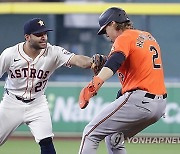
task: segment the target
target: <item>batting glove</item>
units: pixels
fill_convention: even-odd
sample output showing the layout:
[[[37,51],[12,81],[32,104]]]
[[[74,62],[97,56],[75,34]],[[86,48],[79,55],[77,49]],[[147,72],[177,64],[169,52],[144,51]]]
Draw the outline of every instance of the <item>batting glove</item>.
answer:
[[[97,76],[94,76],[92,80],[88,85],[81,90],[79,97],[79,105],[81,109],[87,108],[86,107],[88,104],[89,103],[89,99],[97,94],[97,92],[104,82],[102,79]]]

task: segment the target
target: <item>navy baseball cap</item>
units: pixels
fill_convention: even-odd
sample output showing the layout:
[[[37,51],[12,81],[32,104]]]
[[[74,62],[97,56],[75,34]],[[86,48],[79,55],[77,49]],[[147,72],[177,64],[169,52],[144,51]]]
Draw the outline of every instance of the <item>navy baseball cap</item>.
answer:
[[[46,28],[45,24],[43,20],[39,18],[35,18],[28,20],[24,25],[24,34],[29,34],[27,35],[40,33],[44,32],[51,31],[53,30],[51,29]]]

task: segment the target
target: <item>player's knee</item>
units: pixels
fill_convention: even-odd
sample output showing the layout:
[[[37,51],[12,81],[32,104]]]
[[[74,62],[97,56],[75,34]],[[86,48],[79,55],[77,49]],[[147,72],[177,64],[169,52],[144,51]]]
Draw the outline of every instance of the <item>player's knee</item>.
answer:
[[[124,134],[122,133],[117,133],[113,134],[110,138],[110,143],[112,148],[116,149],[120,149],[124,148]]]
[[[94,143],[94,144],[98,145],[100,141],[104,139],[101,135],[97,135],[99,134],[95,131],[91,131],[92,129],[93,128],[89,125],[87,125],[84,129],[82,138],[84,138],[84,139]]]
[[[83,136],[87,136],[87,133],[88,135],[91,128],[89,125],[86,125],[86,126],[83,131]]]

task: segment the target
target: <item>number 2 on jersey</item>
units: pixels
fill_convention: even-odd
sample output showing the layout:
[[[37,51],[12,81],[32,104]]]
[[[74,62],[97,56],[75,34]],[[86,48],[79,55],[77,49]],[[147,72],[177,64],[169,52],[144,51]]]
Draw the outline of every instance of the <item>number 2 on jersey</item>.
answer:
[[[161,68],[161,65],[156,63],[156,61],[159,57],[158,51],[157,50],[154,46],[150,46],[150,52],[153,52],[153,58],[152,56],[153,60],[153,66],[155,69],[160,68]]]
[[[45,88],[47,81],[48,80],[44,80],[44,81],[41,82],[41,81],[36,84],[35,91],[36,92],[40,91]]]

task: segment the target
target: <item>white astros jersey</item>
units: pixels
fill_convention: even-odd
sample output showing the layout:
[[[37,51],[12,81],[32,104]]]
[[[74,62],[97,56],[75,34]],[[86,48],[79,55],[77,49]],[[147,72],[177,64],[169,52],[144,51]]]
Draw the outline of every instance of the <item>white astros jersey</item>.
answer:
[[[50,76],[55,70],[57,68],[63,65],[68,67],[68,61],[69,61],[71,57],[75,55],[74,53],[71,53],[63,48],[58,46],[52,46],[52,45],[48,43],[46,49],[42,49],[40,53],[34,60],[27,55],[23,50],[23,46],[24,42],[23,42],[11,47],[4,50],[0,57],[0,78],[6,72],[8,73],[8,77],[6,81],[5,88],[6,89],[11,93],[17,96],[23,97],[25,99],[31,99],[36,98],[44,93],[48,80]]]

